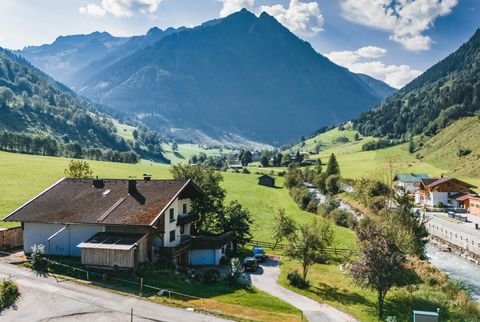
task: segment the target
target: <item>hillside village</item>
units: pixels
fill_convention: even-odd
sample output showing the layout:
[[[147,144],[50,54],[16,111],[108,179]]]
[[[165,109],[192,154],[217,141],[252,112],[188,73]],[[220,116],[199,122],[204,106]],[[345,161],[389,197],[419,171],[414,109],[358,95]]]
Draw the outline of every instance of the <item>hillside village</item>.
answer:
[[[192,2],[120,0],[55,4],[69,24],[45,11],[54,5],[49,0],[34,6],[20,1],[0,5],[0,79],[0,249],[0,314],[2,321],[262,321],[311,322],[480,321],[480,147],[474,138],[480,134],[480,31],[475,14],[478,5],[422,1],[362,4],[352,1],[325,2],[310,0],[271,1],[215,1],[209,5],[218,9],[213,17],[207,4]],[[29,20],[39,29],[25,34],[20,25]],[[52,37],[51,25],[62,32],[46,42],[44,34]],[[146,34],[133,33],[148,24]],[[194,23],[185,17],[185,5]],[[117,30],[114,35],[98,28]],[[419,27],[417,13],[424,15]]]

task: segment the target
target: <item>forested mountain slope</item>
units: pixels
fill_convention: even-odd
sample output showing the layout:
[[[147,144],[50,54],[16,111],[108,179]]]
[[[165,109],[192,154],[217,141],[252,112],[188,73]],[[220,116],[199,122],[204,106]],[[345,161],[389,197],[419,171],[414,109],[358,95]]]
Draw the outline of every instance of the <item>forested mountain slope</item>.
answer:
[[[456,51],[429,69],[398,92],[387,99],[372,111],[362,114],[355,123],[355,127],[364,135],[399,137],[422,134],[431,136],[454,121],[467,116],[471,116],[480,110],[480,30],[477,30],[473,37]]]
[[[88,157],[113,161],[136,162],[137,157],[132,153],[129,145],[115,133],[115,127],[109,118],[101,116],[95,105],[87,100],[78,96],[72,91],[35,68],[22,58],[6,50],[0,48],[0,148],[4,150],[47,155],[64,155],[74,157]]]

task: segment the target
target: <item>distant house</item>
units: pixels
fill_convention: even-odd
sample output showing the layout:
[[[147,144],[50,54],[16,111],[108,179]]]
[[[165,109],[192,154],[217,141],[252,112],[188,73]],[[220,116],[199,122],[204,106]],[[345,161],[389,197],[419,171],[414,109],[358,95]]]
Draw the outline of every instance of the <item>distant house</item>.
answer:
[[[465,208],[468,208],[470,214],[473,215],[480,216],[480,197],[478,196],[470,196],[468,200],[468,206]]]
[[[429,176],[426,174],[403,173],[402,173],[398,173],[400,174],[396,174],[394,178],[395,186],[397,193],[403,193],[405,192],[409,194],[415,194],[416,191],[419,184],[422,179],[429,179]]]
[[[229,233],[221,236],[192,236],[191,225],[196,217],[192,212],[192,201],[204,194],[191,180],[128,180],[114,179],[110,180],[62,179],[16,210],[4,220],[9,221],[18,221],[22,223],[25,253],[30,253],[33,245],[43,244],[47,254],[66,256],[80,256],[83,264],[105,268],[109,267],[132,268],[142,262],[155,260],[160,256],[169,257],[176,265],[217,265],[231,243],[233,235]]]
[[[476,194],[470,189],[477,188],[473,185],[454,178],[438,177],[439,178],[422,179],[415,194],[415,203],[427,207],[435,207],[439,202],[446,206],[455,207],[459,208],[461,205],[457,199],[468,194]]]
[[[270,175],[266,175],[264,174],[258,178],[258,184],[261,185],[271,187],[275,187],[275,177],[274,177]]]

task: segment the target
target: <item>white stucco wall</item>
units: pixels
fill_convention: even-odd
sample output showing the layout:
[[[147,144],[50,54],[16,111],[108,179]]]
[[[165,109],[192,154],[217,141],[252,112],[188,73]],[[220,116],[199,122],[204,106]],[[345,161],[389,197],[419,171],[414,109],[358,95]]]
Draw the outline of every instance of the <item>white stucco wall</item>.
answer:
[[[448,203],[448,193],[446,192],[430,192],[428,196],[427,202],[427,206],[434,207],[438,202],[442,202],[445,205],[449,204]]]
[[[58,224],[28,223],[24,223],[24,252],[31,253],[31,247],[36,244],[36,245],[43,244],[45,247],[45,252],[52,255],[71,256],[80,256],[81,254],[80,249],[76,246],[80,243],[85,241],[97,233],[105,230],[104,226],[96,225],[68,225],[66,229],[54,237],[50,242],[50,250],[48,246],[48,238],[64,227],[66,225]]]
[[[179,200],[178,197],[164,213],[165,226],[164,243],[164,247],[173,247],[177,246],[180,242],[180,228],[177,224],[177,219],[179,214],[183,213],[183,204],[187,204],[187,213],[191,211],[191,199],[183,199]],[[170,242],[170,232],[175,229],[175,240],[172,242]],[[170,209],[174,209],[174,221],[170,222]],[[190,235],[190,230],[188,226],[188,233],[186,233],[186,229],[184,233],[185,234]]]

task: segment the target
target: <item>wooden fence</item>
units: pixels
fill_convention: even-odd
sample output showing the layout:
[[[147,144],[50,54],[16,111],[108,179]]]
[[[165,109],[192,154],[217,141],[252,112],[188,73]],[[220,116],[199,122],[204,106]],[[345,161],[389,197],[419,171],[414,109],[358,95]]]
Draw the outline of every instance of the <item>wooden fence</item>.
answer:
[[[280,249],[284,250],[287,249],[288,245],[279,243],[278,243],[275,248],[275,243],[271,242],[253,240],[248,243],[248,244],[254,246],[260,246],[264,248],[276,249]],[[323,251],[328,254],[346,254],[350,253],[353,249],[340,248],[332,247],[328,247]]]
[[[23,245],[23,231],[21,227],[15,227],[13,228],[6,229],[4,230],[0,230],[0,248],[3,249],[8,249],[18,247]]]

